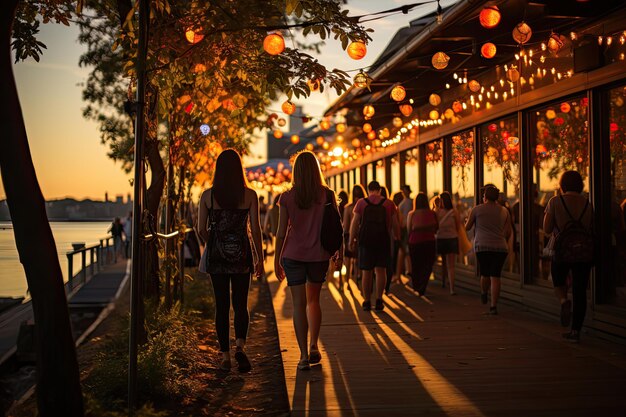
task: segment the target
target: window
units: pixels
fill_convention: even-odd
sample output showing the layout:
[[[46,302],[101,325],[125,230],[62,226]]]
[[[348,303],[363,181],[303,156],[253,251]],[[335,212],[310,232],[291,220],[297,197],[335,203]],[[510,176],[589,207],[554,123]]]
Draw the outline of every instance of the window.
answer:
[[[427,195],[430,198],[443,192],[443,140],[438,140],[426,144],[425,149],[426,153],[425,157],[426,163],[426,173]]]
[[[455,135],[448,139],[451,141],[451,169],[452,173],[451,178],[452,183],[451,192],[454,206],[458,211],[463,225],[468,217],[470,211],[474,206],[474,134],[473,130],[468,130]],[[457,257],[457,263],[475,265],[474,256],[471,253],[470,256]],[[472,239],[471,232],[468,238]]]
[[[405,155],[406,184],[408,184],[413,192],[416,193],[420,191],[419,186],[418,154],[418,148],[412,148],[414,149],[407,150]]]

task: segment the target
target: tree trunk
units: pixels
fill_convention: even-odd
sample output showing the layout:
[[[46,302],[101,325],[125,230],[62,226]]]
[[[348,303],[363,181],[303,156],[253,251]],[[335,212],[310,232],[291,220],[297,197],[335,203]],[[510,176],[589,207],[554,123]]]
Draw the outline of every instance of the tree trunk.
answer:
[[[31,156],[24,122],[14,78],[10,51],[11,29],[18,0],[7,0],[0,9],[0,29],[2,33],[2,42],[0,46],[0,99],[0,125],[4,126],[0,142],[0,168],[13,225],[17,249],[24,268],[31,296],[35,322],[35,329],[37,364],[37,399],[40,416],[83,416],[83,405],[78,366],[61,271],[55,244],[45,210],[45,202],[39,186]]]
[[[149,219],[156,231],[156,222],[158,210],[165,185],[165,177],[166,171],[159,150],[157,139],[147,140],[145,151],[151,171],[151,180],[150,185],[147,191],[146,208],[150,214]],[[145,293],[146,297],[159,299],[160,295],[160,284],[158,249],[158,241],[154,240],[146,243],[146,258],[148,262],[146,273]]]

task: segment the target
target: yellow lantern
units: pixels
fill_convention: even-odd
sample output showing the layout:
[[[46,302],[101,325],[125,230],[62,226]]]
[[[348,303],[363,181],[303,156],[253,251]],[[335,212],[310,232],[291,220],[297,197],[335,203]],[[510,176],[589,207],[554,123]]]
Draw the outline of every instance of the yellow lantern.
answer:
[[[362,129],[364,133],[368,133],[372,131],[372,127],[371,124],[367,123],[365,123],[362,127]]]
[[[436,110],[431,110],[429,114],[430,119],[433,120],[439,119],[439,112]]]
[[[435,68],[439,70],[446,68],[448,65],[450,58],[448,55],[443,52],[438,52],[433,55],[433,56],[431,61],[434,68]]]
[[[282,131],[278,129],[273,132],[273,136],[277,139],[279,139],[283,137],[283,133]]]
[[[316,143],[320,146],[322,146],[325,142],[325,140],[323,136],[318,136],[316,139]]]
[[[365,105],[363,108],[363,115],[364,115],[366,119],[368,119],[373,117],[375,113],[375,109],[374,106],[370,105]]]
[[[373,145],[376,147],[380,147],[382,144],[381,140],[377,139],[373,141]]]
[[[496,27],[499,23],[501,19],[501,14],[497,6],[489,6],[482,9],[479,15],[479,20],[481,25],[485,28],[490,29]]]
[[[271,55],[279,55],[284,51],[285,47],[285,42],[282,34],[278,33],[269,33],[265,38],[263,42],[263,47],[266,52]]]
[[[564,45],[565,38],[555,33],[552,33],[549,38],[547,44],[547,48],[554,54],[558,53],[562,48]]]
[[[367,138],[370,140],[374,140],[376,138],[376,134],[373,130],[369,132],[368,131]]]
[[[296,108],[296,106],[290,101],[288,100],[284,102],[281,107],[282,110],[285,114],[290,115],[294,113]]]
[[[368,88],[369,90],[369,85],[371,80],[369,76],[365,73],[363,72],[359,72],[354,76],[353,80],[353,84],[355,88]]]
[[[454,112],[451,108],[447,108],[444,113],[444,117],[447,119],[453,119],[454,116]]]
[[[358,138],[354,138],[351,142],[352,146],[355,148],[361,147],[360,146],[360,140]]]
[[[413,107],[409,104],[403,104],[399,106],[399,108],[400,112],[406,117],[410,116],[411,115],[413,111]]]
[[[346,131],[346,127],[345,123],[338,123],[336,126],[336,131],[339,133],[344,133]]]
[[[488,43],[483,44],[481,48],[481,55],[485,58],[489,59],[493,58],[496,54],[497,50],[496,45],[490,42],[486,42]]]
[[[322,147],[324,150],[328,150],[330,146],[331,145],[327,142],[324,142],[322,146]]]
[[[436,107],[437,106],[441,103],[441,98],[438,94],[434,93],[429,96],[429,102],[432,106]]]
[[[513,29],[512,34],[513,38],[517,43],[521,44],[525,44],[530,39],[532,35],[532,31],[529,25],[524,22],[520,22],[522,23],[517,24],[515,28]]]
[[[480,91],[481,87],[480,83],[478,81],[474,80],[470,80],[468,83],[468,87],[470,90],[471,91],[476,93],[476,92]]]
[[[307,150],[312,151],[313,151],[314,147],[315,146],[311,143],[307,143],[306,148]]]
[[[320,87],[320,83],[319,80],[310,80],[306,82],[311,92],[313,92],[318,91]]]
[[[512,65],[507,71],[506,75],[508,80],[514,83],[518,81],[520,77],[520,74],[515,65]]]
[[[201,41],[204,37],[204,35],[198,32],[197,32],[190,28],[188,28],[185,33],[185,37],[188,42],[192,44],[195,44]]]
[[[366,56],[367,50],[366,46],[363,42],[359,41],[355,41],[350,43],[347,49],[348,54],[351,58],[355,60],[359,60]]]
[[[452,105],[452,109],[454,112],[455,113],[460,113],[463,109],[461,102],[457,100],[458,101],[454,101]]]
[[[402,126],[403,124],[403,122],[401,118],[399,117],[394,117],[392,121],[394,127],[398,128]]]
[[[390,95],[393,100],[397,102],[404,100],[406,96],[406,91],[404,87],[400,85],[398,85],[394,87],[393,88]]]
[[[292,144],[298,144],[300,141],[300,139],[298,135],[292,135],[290,139]]]
[[[321,130],[328,130],[330,127],[330,122],[326,121],[328,120],[324,120],[322,121],[321,121],[319,126]]]

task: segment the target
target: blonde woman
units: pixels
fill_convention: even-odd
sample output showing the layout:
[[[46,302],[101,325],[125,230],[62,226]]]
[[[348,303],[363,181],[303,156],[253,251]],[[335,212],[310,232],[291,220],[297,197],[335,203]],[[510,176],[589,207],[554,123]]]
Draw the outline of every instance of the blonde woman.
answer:
[[[291,293],[294,306],[293,320],[296,336],[300,350],[300,359],[297,366],[299,370],[310,370],[310,364],[321,362],[321,354],[318,348],[318,341],[322,316],[319,300],[321,288],[327,273],[330,257],[334,259],[336,268],[340,268],[343,261],[342,248],[333,255],[323,248],[320,237],[325,203],[330,202],[337,208],[335,193],[327,187],[318,162],[314,154],[308,151],[304,151],[296,155],[293,165],[292,189],[282,194],[279,203],[279,222],[276,243],[274,272],[279,281],[286,279]]]

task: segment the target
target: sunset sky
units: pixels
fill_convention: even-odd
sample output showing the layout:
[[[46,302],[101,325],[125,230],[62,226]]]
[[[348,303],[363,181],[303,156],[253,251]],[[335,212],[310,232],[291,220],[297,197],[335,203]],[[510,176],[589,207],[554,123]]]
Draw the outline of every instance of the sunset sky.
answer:
[[[49,24],[41,27],[40,38],[47,46],[40,63],[30,60],[15,65],[15,74],[33,159],[44,196],[47,200],[68,197],[80,199],[89,198],[103,201],[106,191],[111,198],[133,192],[128,180],[133,176],[123,172],[120,166],[107,157],[107,147],[101,143],[97,125],[82,118],[81,84],[87,77],[89,69],[79,68],[78,61],[84,47],[77,42],[78,29]],[[352,61],[341,48],[340,43],[333,40],[329,40],[319,61],[330,68],[337,67],[344,70],[367,68],[384,49],[396,31],[424,13],[434,11],[435,3],[425,5],[405,15],[400,14],[366,23],[368,27],[375,29],[366,57],[360,61]],[[396,0],[360,0],[350,2],[347,7],[353,16],[393,8],[411,2]],[[303,106],[305,113],[314,117],[322,115],[324,110],[336,99],[336,94],[326,93],[314,93],[310,98],[295,102]],[[265,141],[261,139],[250,151],[256,156],[252,159],[257,164],[264,156]],[[5,198],[4,187],[0,183],[0,200]],[[449,4],[454,1],[442,1],[442,6]],[[275,104],[272,109],[279,109],[281,104]]]

